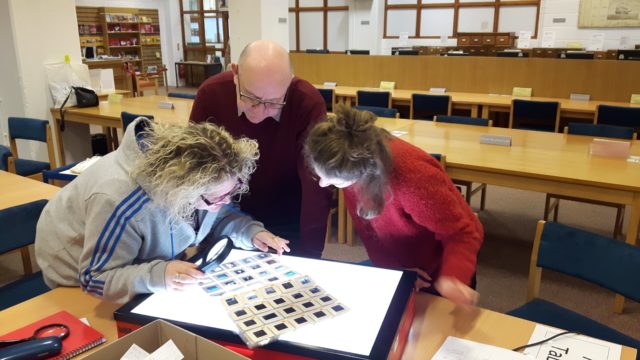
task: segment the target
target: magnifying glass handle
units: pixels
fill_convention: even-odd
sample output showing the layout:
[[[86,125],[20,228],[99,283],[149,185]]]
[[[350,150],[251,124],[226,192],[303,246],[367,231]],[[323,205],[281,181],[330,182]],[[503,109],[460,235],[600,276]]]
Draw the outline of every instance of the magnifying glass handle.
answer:
[[[51,357],[59,354],[62,349],[62,343],[59,337],[45,337],[28,341],[0,349],[0,359],[7,360],[14,360],[41,359]]]

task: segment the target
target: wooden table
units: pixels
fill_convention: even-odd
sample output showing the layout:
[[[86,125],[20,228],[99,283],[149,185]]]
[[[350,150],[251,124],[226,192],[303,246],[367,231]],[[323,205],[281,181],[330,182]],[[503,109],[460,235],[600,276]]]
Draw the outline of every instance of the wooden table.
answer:
[[[489,119],[490,111],[499,112],[510,112],[511,102],[515,97],[508,95],[488,94],[457,92],[447,92],[445,95],[451,96],[453,109],[471,110],[471,117],[478,117],[479,113],[482,118]],[[602,101],[575,101],[567,99],[543,97],[528,97],[522,99],[542,101],[556,101],[560,102],[560,107],[561,117],[587,119],[595,122],[595,115],[598,104],[629,107],[630,106],[640,106],[640,104],[633,104],[620,102]],[[365,88],[346,86],[335,86],[335,92],[336,98],[348,104],[355,103],[356,93],[359,90],[374,91],[385,91],[375,88]],[[409,105],[412,93],[443,95],[440,93],[432,93],[428,91],[396,89],[391,91],[393,103],[401,105]],[[317,88],[326,88],[322,85],[316,85]]]
[[[484,309],[476,308],[464,309],[455,305],[446,299],[426,294],[419,294],[416,299],[416,309],[413,323],[408,338],[408,342],[402,359],[427,359],[432,357],[449,335],[506,348],[514,348],[527,342],[535,326],[532,322]],[[82,292],[80,288],[57,288],[42,295],[0,312],[0,334],[6,333],[14,329],[33,322],[59,310],[66,310],[78,317],[86,317],[91,325],[104,334],[108,343],[117,339],[117,331],[113,313],[120,305],[103,301]],[[621,360],[635,359],[636,349],[623,347]],[[79,356],[83,357],[100,348],[98,348]]]
[[[97,93],[99,100],[107,100],[109,96],[109,95],[113,94],[122,95],[125,97],[127,97],[131,95],[131,91],[129,90],[124,90],[114,89],[116,90],[105,92],[97,92]]]
[[[2,189],[2,195],[0,198],[0,209],[11,207],[42,199],[51,199],[61,188],[45,183],[4,171],[0,171],[0,189]]]
[[[379,119],[377,124],[387,130],[408,132],[400,137],[430,153],[440,153],[446,155],[446,171],[452,178],[544,193],[551,193],[626,205],[631,207],[626,242],[635,245],[640,221],[640,164],[630,163],[626,159],[591,156],[588,150],[593,137],[492,127],[483,127],[414,120],[392,119]],[[514,144],[510,147],[479,144],[481,134],[510,135]],[[631,141],[631,155],[640,155],[640,141]],[[624,299],[617,295],[613,311],[622,312]]]
[[[99,107],[77,108],[70,108],[65,111],[65,121],[102,126],[105,130],[109,141],[114,149],[118,144],[116,129],[122,127],[120,116],[122,111],[144,115],[153,115],[156,122],[165,123],[174,123],[185,124],[189,121],[193,99],[186,99],[154,95],[152,96],[123,98],[120,104],[113,104],[106,101],[101,101]],[[61,164],[66,165],[64,153],[64,148],[59,127],[60,117],[59,109],[51,109],[51,114],[55,121],[54,130],[58,144],[59,158]],[[159,108],[159,103],[162,101],[174,103],[174,109]]]

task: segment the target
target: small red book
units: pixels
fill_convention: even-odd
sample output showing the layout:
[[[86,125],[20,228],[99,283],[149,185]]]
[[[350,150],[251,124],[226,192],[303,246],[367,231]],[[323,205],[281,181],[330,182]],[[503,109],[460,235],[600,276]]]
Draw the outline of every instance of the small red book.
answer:
[[[52,359],[69,359],[79,354],[105,342],[106,338],[99,332],[81,321],[73,315],[65,311],[60,311],[9,333],[0,336],[0,340],[10,340],[26,338],[32,336],[35,330],[45,325],[58,323],[66,325],[70,331],[68,337],[62,340],[62,352]]]

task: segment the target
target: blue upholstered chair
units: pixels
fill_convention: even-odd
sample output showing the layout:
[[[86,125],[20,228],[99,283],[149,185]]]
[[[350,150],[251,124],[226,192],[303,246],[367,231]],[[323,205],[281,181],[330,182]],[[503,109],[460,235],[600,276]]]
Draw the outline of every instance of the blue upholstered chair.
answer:
[[[635,133],[636,132],[640,131],[640,107],[625,107],[605,105],[598,105],[596,112],[596,124],[603,124],[629,127],[634,128]]]
[[[452,104],[450,95],[412,94],[410,104],[410,119],[425,120],[431,121],[437,115],[451,115],[451,110]]]
[[[0,233],[0,253],[5,253],[20,249],[22,257],[24,272],[24,276],[15,281],[0,287],[0,310],[7,308],[41,294],[50,290],[46,285],[43,280],[41,272],[33,273],[31,263],[29,251],[29,246],[35,242],[36,225],[43,208],[46,204],[48,200],[40,200],[0,210],[0,224],[2,224],[2,230]]]
[[[148,120],[152,120],[154,119],[153,115],[143,115],[135,114],[124,111],[122,111],[121,114],[122,125],[123,131],[125,131],[129,124],[139,117],[144,117],[150,119]]]
[[[640,278],[636,275],[640,273],[640,248],[620,241],[552,222],[539,221],[533,247],[530,265],[527,304],[507,313],[510,315],[571,331],[579,332],[588,336],[635,348],[640,350],[640,341],[617,331],[580,314],[550,302],[538,298],[543,268],[579,278],[613,291],[635,301],[640,301]],[[639,351],[636,358],[640,359]]]
[[[171,92],[166,95],[169,97],[181,98],[186,99],[191,99],[195,100],[196,96],[196,94],[180,93]]]
[[[336,102],[335,97],[335,93],[334,89],[318,89],[325,102],[326,106],[326,109],[328,112],[332,112],[335,106]]]
[[[433,118],[435,122],[460,124],[478,126],[493,126],[493,121],[488,119],[460,116],[437,115]],[[486,191],[487,187],[485,183],[480,183],[477,187],[473,188],[473,182],[464,180],[452,179],[454,184],[465,187],[465,199],[468,204],[471,205],[471,197],[479,192],[481,193],[480,207],[481,211],[485,209],[486,197]]]
[[[580,123],[569,123],[567,127],[564,128],[564,133],[566,134],[581,135],[597,137],[616,138],[618,139],[635,140],[637,136],[633,127],[620,126],[600,124]]]
[[[54,148],[49,122],[45,120],[17,117],[8,117],[10,146],[12,155],[7,157],[7,167],[8,171],[19,175],[41,180],[42,178],[42,171],[56,167]],[[46,162],[21,158],[18,153],[17,140],[34,141],[41,142],[47,145],[49,162]]]
[[[305,53],[318,54],[328,54],[330,51],[327,49],[307,49],[306,48]]]
[[[7,171],[8,171],[8,158],[13,156],[9,148],[3,145],[0,145],[0,170]]]
[[[478,118],[463,116],[457,116],[437,115],[433,120],[437,122],[448,123],[452,123],[459,124],[481,126],[486,126],[490,127],[493,126],[493,121],[488,119]]]
[[[559,102],[551,101],[537,101],[518,99],[512,99],[509,123],[509,128],[554,132],[558,132],[560,113],[560,106]]]
[[[364,111],[368,111],[374,113],[377,117],[394,118],[399,118],[399,114],[397,109],[393,108],[380,107],[374,106],[354,106],[353,108],[357,110]]]
[[[77,162],[70,164],[56,168],[57,169],[46,170],[42,172],[43,182],[47,183],[51,183],[60,186],[62,185],[51,182],[56,180],[60,181],[69,182],[75,179],[78,176],[74,174],[67,174],[62,172],[70,169],[79,163]]]
[[[368,91],[358,90],[356,93],[356,106],[372,106],[386,108],[391,108],[391,104],[392,100],[391,93],[387,91]]]
[[[553,214],[553,221],[558,222],[559,207],[561,199],[612,207],[616,209],[616,217],[613,232],[613,237],[616,238],[621,234],[624,220],[625,205],[607,202],[578,198],[556,194],[547,194],[545,204],[544,220],[548,220],[552,212]],[[583,123],[570,123],[564,130],[564,134],[582,135],[598,137],[616,138],[630,140],[637,138],[633,128],[629,127]]]

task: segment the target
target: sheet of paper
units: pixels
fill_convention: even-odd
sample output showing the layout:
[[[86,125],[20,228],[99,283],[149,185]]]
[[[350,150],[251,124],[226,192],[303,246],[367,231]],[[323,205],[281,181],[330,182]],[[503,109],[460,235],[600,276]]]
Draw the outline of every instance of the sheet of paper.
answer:
[[[591,36],[587,50],[594,51],[602,51],[604,46],[605,37],[605,33],[595,33],[591,35]]]
[[[448,35],[441,35],[439,39],[440,39],[440,46],[447,46],[448,42]]]
[[[468,340],[449,336],[431,360],[531,360],[530,358],[522,354],[506,349],[490,345],[483,344]]]
[[[631,45],[630,40],[628,36],[621,36],[619,40],[619,49],[630,49],[631,47]]]
[[[522,48],[526,49],[531,48],[531,38],[532,34],[531,31],[521,31],[519,32],[518,41],[518,48]]]
[[[136,344],[134,343],[121,358],[121,360],[142,360],[146,359],[149,355],[148,353]]]
[[[143,360],[180,360],[184,358],[184,355],[180,351],[172,340],[168,340],[168,341]]]
[[[544,48],[552,48],[554,47],[555,39],[555,32],[553,31],[544,31],[543,34],[541,42],[541,47]]]
[[[595,360],[619,360],[621,355],[621,346],[619,345],[596,339],[581,335],[571,334],[562,336],[541,345],[525,349],[524,353],[533,357],[537,360],[546,360],[552,358],[556,358],[566,360],[582,360],[586,359]],[[538,324],[535,328],[529,342],[529,344],[544,340],[557,334],[564,331],[556,328]]]
[[[406,46],[408,43],[409,33],[407,32],[400,32],[399,35],[399,40],[398,45],[401,46]]]

